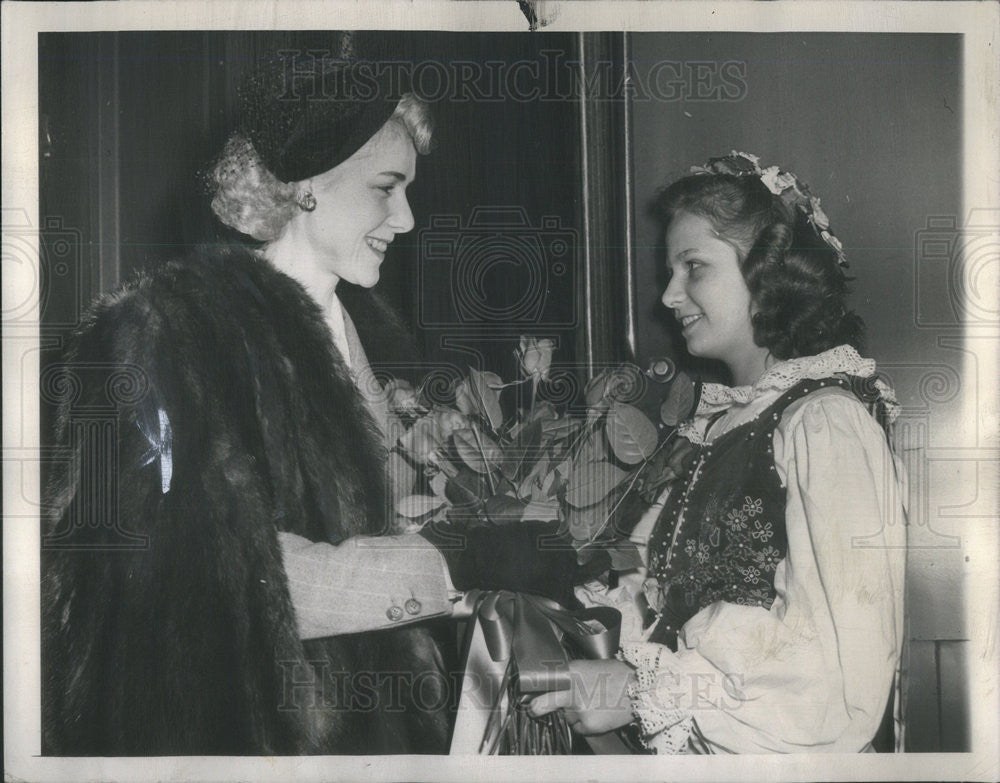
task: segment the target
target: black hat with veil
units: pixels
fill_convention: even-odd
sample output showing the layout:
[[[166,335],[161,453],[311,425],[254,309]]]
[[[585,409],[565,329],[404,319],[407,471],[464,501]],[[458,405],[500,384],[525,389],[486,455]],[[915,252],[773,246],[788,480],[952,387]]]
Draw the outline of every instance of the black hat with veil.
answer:
[[[291,34],[262,54],[238,86],[238,132],[251,142],[263,164],[282,182],[297,182],[329,170],[353,155],[391,117],[401,97],[409,90],[407,69],[389,59],[389,40],[374,33]]]

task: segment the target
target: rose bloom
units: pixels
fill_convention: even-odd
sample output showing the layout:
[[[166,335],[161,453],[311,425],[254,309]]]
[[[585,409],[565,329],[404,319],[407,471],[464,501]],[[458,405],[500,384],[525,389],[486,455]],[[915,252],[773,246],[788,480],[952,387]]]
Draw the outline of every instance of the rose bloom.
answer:
[[[434,460],[434,456],[441,444],[438,437],[437,426],[432,418],[428,417],[417,420],[411,429],[402,435],[399,440],[400,445],[419,463],[425,464]]]
[[[393,379],[386,386],[386,391],[389,408],[395,412],[407,412],[416,410],[420,407],[418,394],[410,383],[405,380]]]
[[[547,380],[551,366],[552,358],[555,347],[554,341],[549,338],[538,339],[533,337],[521,336],[519,358],[524,372],[529,376],[535,376],[541,380]]]
[[[462,413],[449,408],[445,408],[441,407],[434,410],[432,417],[436,425],[439,436],[442,441],[446,441],[456,430],[470,427],[467,417]]]

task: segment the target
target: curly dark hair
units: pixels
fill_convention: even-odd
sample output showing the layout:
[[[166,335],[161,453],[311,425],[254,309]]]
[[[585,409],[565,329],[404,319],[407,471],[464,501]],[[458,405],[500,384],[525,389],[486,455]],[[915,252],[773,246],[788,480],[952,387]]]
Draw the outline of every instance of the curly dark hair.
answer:
[[[770,191],[758,177],[723,174],[696,174],[682,178],[659,191],[654,206],[665,230],[678,213],[696,214],[710,221],[717,233],[737,250],[742,274],[757,309],[752,318],[755,344],[768,349],[778,360],[812,355],[844,343],[861,350],[864,338],[864,324],[860,317],[845,307],[849,280],[839,265],[837,252],[824,241],[802,211],[790,206]]]

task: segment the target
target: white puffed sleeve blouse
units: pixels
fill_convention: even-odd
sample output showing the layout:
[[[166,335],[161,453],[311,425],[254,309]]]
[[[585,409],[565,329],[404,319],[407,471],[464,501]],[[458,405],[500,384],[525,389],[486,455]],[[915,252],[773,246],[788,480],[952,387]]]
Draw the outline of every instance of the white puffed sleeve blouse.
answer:
[[[774,459],[786,496],[787,555],[775,573],[776,598],[770,609],[715,602],[692,617],[680,631],[677,651],[645,641],[637,618],[626,618],[621,655],[637,668],[638,685],[632,690],[633,704],[646,744],[660,753],[693,752],[755,753],[856,752],[867,749],[880,724],[894,680],[903,641],[903,584],[905,565],[905,479],[880,426],[853,395],[839,388],[822,388],[788,406],[774,434]],[[825,378],[838,371],[870,378],[875,362],[861,358],[852,348],[842,346],[815,356],[787,361],[773,367],[752,387],[729,388],[707,385],[695,420],[684,434],[707,443],[760,413],[799,380]],[[596,602],[614,604],[629,611],[644,574],[640,573],[614,595],[596,596]],[[657,503],[636,530],[640,535],[658,515]],[[722,409],[725,414],[706,432],[708,418]],[[879,381],[880,388],[894,405],[890,389]]]

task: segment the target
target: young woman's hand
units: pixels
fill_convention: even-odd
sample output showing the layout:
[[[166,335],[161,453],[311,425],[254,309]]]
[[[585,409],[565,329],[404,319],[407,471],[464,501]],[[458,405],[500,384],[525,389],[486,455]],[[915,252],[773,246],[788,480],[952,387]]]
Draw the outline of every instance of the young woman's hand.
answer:
[[[634,679],[634,671],[628,664],[614,659],[606,660],[574,660],[569,662],[571,685],[570,690],[549,692],[533,698],[529,703],[528,712],[536,717],[564,708],[567,721],[573,730],[584,735],[603,734],[631,723],[633,719],[627,687]]]

